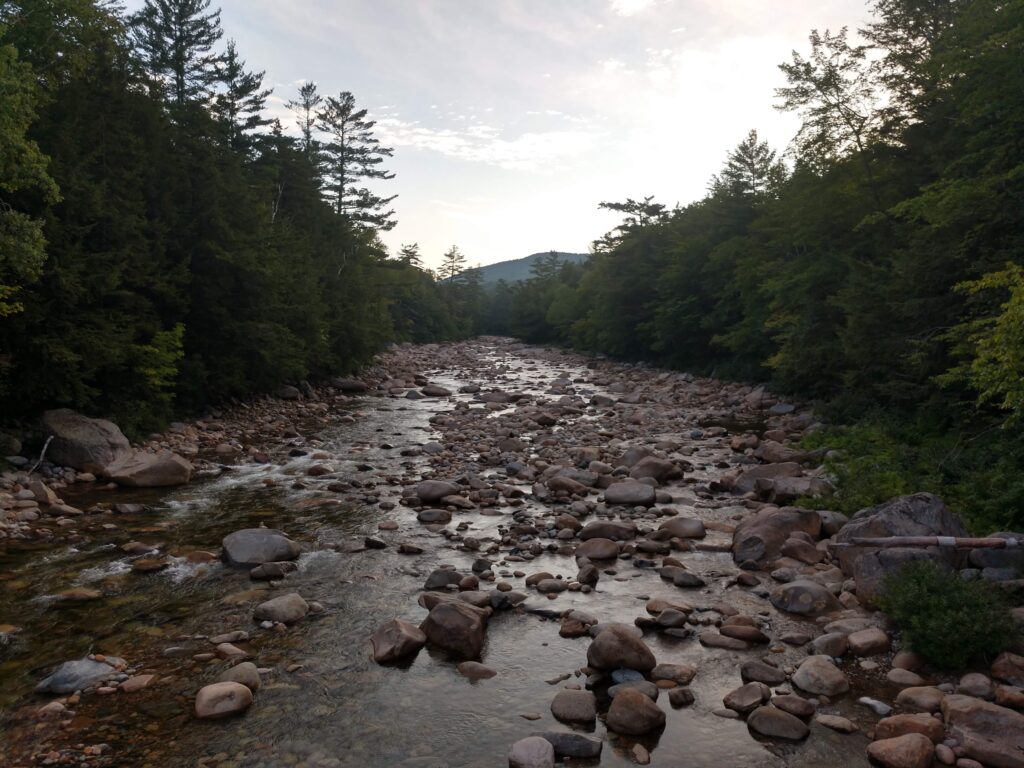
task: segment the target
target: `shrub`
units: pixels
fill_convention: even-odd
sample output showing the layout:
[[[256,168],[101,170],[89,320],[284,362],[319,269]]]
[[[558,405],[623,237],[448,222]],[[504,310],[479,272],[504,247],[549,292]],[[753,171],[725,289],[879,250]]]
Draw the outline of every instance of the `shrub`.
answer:
[[[974,660],[989,660],[1008,646],[1015,633],[1014,623],[1002,592],[990,582],[964,580],[954,571],[944,570],[928,560],[910,563],[884,580],[881,607],[897,623],[907,646],[940,669],[962,669]]]

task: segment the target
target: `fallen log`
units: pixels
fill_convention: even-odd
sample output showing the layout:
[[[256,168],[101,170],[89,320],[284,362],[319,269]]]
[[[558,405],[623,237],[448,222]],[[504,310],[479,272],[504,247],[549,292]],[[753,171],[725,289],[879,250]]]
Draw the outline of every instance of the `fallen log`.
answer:
[[[877,538],[863,537],[853,537],[847,542],[830,542],[828,546],[838,548],[866,547],[877,548],[919,547],[950,547],[960,549],[991,549],[1016,548],[1021,546],[1021,542],[1014,538],[977,538],[942,536],[894,536]]]

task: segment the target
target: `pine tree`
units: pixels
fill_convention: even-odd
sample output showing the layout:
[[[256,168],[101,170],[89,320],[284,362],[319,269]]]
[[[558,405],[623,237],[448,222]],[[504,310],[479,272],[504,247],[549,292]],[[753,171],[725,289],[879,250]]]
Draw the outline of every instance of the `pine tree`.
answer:
[[[391,180],[395,175],[379,167],[385,158],[393,155],[393,149],[382,146],[372,133],[376,122],[367,119],[367,109],[356,110],[354,95],[346,91],[335,97],[327,97],[324,108],[317,112],[318,126],[331,137],[325,149],[327,160],[327,190],[337,213],[344,215],[357,224],[387,231],[395,226],[394,213],[388,206],[398,195],[384,198],[357,184],[367,180]]]
[[[212,111],[224,128],[228,145],[234,150],[244,153],[250,152],[253,142],[253,133],[270,124],[270,120],[262,116],[266,101],[273,89],[261,89],[265,72],[250,72],[245,70],[245,61],[238,56],[234,39],[229,41],[219,71],[219,78],[225,89],[214,97]]]
[[[418,243],[402,244],[397,259],[403,263],[418,268],[422,268],[422,261],[420,248]]]
[[[453,282],[465,270],[466,262],[466,258],[455,244],[443,255],[442,264],[438,271],[439,278],[446,281]]]
[[[159,84],[168,101],[180,108],[190,101],[207,101],[219,77],[218,71],[219,57],[211,52],[222,36],[219,10],[208,12],[211,0],[145,0],[145,7],[132,17],[132,35],[139,55],[151,75]]]
[[[299,89],[299,98],[286,103],[288,108],[296,114],[296,122],[300,130],[302,137],[301,141],[304,153],[310,158],[316,153],[316,142],[313,134],[317,128],[317,110],[323,102],[323,97],[319,95],[317,86],[315,82],[310,81],[303,84]]]
[[[745,198],[755,201],[776,196],[782,183],[785,179],[785,168],[767,142],[760,141],[756,130],[751,130],[743,141],[732,151],[728,154],[726,164],[720,175],[713,177],[710,187],[713,194],[720,193]]]

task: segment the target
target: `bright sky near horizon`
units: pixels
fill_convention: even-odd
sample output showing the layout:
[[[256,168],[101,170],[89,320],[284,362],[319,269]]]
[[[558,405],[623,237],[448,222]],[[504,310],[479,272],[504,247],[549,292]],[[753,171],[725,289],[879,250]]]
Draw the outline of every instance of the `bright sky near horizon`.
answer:
[[[377,136],[396,151],[388,166],[398,177],[376,188],[382,194],[396,194],[398,226],[383,237],[393,252],[403,243],[419,242],[428,266],[436,267],[444,250],[457,243],[471,265],[492,263],[552,249],[581,252],[617,222],[617,215],[596,209],[600,201],[652,196],[670,206],[699,199],[729,152],[752,127],[781,152],[797,130],[797,117],[774,111],[774,88],[784,83],[776,64],[788,59],[793,48],[806,53],[809,30],[861,26],[869,16],[865,0],[286,0],[220,0],[225,35],[234,38],[250,69],[266,70],[265,84],[275,88],[269,108],[292,130],[295,122],[285,106],[302,80],[314,80],[325,95],[348,89],[377,122]]]

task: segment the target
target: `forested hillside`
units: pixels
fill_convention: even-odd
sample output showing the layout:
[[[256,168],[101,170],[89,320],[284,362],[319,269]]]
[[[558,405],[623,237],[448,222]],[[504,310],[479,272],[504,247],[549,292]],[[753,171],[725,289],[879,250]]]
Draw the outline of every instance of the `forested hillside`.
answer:
[[[596,253],[587,266],[569,265],[537,275],[528,283],[496,291],[490,306],[509,306],[491,330],[722,376],[769,381],[776,390],[827,404],[827,414],[856,426],[821,442],[845,450],[843,507],[850,511],[904,492],[936,489],[976,521],[994,525],[1021,524],[1024,505],[1024,270],[1024,3],[983,0],[876,1],[873,21],[861,31],[812,32],[809,47],[780,65],[788,84],[777,92],[778,108],[800,114],[802,126],[785,158],[751,132],[730,152],[702,200],[671,211],[651,199],[601,204],[624,215],[622,225],[595,243]]]
[[[470,332],[467,318],[459,316],[458,286],[443,286],[421,266],[415,245],[390,259],[376,233],[393,225],[387,149],[374,136],[374,123],[350,93],[320,94],[314,82],[289,95],[299,132],[264,117],[268,88],[226,34],[209,0],[151,1],[136,15],[128,16],[115,4],[93,0],[0,1],[0,279],[0,421],[12,421],[58,404],[114,417],[129,430],[153,428],[172,415],[298,380],[355,370],[390,341],[448,339]]]

